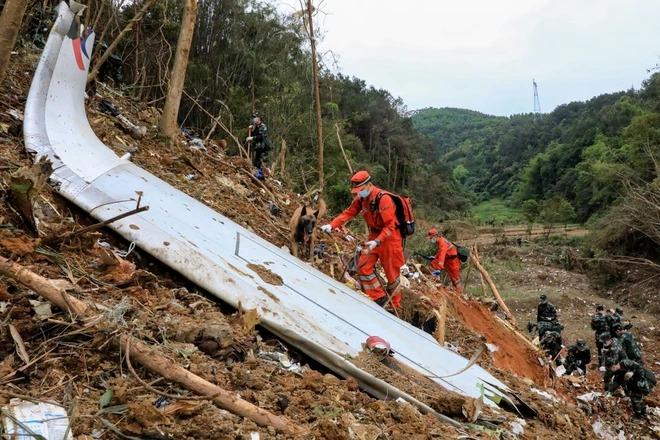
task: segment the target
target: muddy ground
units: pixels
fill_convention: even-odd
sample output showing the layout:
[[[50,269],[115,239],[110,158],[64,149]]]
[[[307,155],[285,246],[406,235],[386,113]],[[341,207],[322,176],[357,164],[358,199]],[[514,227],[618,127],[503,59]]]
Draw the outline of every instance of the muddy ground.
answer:
[[[502,379],[539,413],[521,422],[518,416],[503,410],[485,410],[477,423],[457,429],[402,402],[378,400],[359,390],[354,379],[340,379],[310,359],[290,348],[258,326],[258,317],[252,311],[235,311],[216,301],[139,250],[122,257],[129,245],[105,229],[60,243],[47,240],[92,223],[88,217],[45,187],[33,197],[41,221],[37,230],[26,224],[9,201],[7,189],[16,170],[32,163],[23,148],[20,117],[36,56],[32,53],[16,57],[9,80],[0,87],[0,175],[4,197],[0,212],[0,254],[66,287],[79,298],[105,305],[105,317],[119,329],[157,347],[173,362],[263,408],[284,416],[309,430],[306,438],[355,439],[493,438],[594,438],[594,423],[600,421],[614,433],[622,429],[629,438],[653,437],[654,418],[640,424],[631,423],[626,399],[617,396],[578,406],[575,396],[600,388],[598,371],[591,371],[587,381],[575,384],[569,380],[538,376],[538,360],[525,354],[503,362],[487,351],[478,362]],[[0,404],[17,397],[58,402],[68,408],[76,439],[107,438],[254,438],[286,438],[282,434],[231,414],[206,401],[194,400],[193,394],[138,367],[133,375],[114,342],[116,334],[77,327],[66,314],[54,307],[49,310],[35,293],[4,276],[0,281]],[[148,138],[137,141],[122,131],[111,117],[96,110],[100,96],[88,102],[88,115],[95,133],[118,153],[133,152],[133,161],[277,245],[286,245],[288,216],[304,200],[273,179],[264,186],[253,180],[246,160],[227,155],[218,142],[209,144],[207,153],[191,152],[184,143],[167,148],[154,130],[159,113],[101,86],[96,90],[123,110],[128,118],[149,128]],[[482,249],[486,264],[522,324],[535,306],[536,295],[542,288],[561,309],[568,339],[588,334],[583,327],[597,297],[584,292],[588,284],[582,275],[559,270],[553,264],[494,249]],[[490,299],[473,302],[451,297],[458,302],[449,307],[446,342],[468,358],[487,340],[504,351],[516,339],[487,312]],[[443,391],[430,392],[407,374],[365,354],[372,364],[374,374],[398,384],[435,409],[449,412],[463,424],[466,420]],[[657,318],[630,309],[650,366],[656,366]],[[413,306],[405,314],[426,319],[423,296],[432,304],[449,291],[437,291],[431,282],[410,285]],[[340,276],[339,254],[349,253],[350,244],[337,237],[322,239],[331,251],[315,263],[323,271]],[[18,333],[30,361],[21,358],[21,349],[9,330],[10,323]],[[274,202],[282,210],[277,215],[268,207]],[[524,377],[521,366],[534,371]],[[656,405],[658,391],[648,401]],[[464,307],[477,312],[460,314]]]

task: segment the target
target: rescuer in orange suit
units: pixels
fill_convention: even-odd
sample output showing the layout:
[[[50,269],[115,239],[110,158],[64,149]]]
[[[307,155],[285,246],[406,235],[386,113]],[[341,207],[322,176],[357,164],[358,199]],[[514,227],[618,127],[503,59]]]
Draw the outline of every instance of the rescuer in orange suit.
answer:
[[[401,301],[399,281],[400,269],[404,264],[403,243],[396,216],[396,207],[391,197],[386,193],[381,196],[377,206],[378,195],[382,191],[371,182],[371,177],[367,171],[357,171],[351,178],[351,192],[356,195],[350,206],[329,223],[320,227],[323,232],[330,233],[361,213],[369,229],[368,240],[363,246],[362,252],[358,261],[358,279],[364,292],[379,305],[386,306],[389,295],[393,307],[398,308]],[[375,266],[379,258],[387,279],[386,293],[375,272]]]
[[[461,262],[458,256],[458,250],[454,244],[439,233],[436,228],[431,228],[428,232],[427,236],[429,240],[437,245],[437,252],[435,257],[430,264],[433,270],[432,275],[439,276],[442,270],[446,271],[455,289],[456,293],[460,295],[462,292],[461,273],[460,275]]]

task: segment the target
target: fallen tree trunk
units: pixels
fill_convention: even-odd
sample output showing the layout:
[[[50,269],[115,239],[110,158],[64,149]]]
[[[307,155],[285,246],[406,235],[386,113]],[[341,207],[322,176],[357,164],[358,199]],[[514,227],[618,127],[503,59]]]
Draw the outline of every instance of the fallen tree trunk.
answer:
[[[284,417],[278,416],[254,405],[242,399],[236,394],[226,390],[194,374],[175,364],[153,348],[127,334],[121,334],[118,339],[123,351],[128,351],[132,358],[154,373],[159,374],[169,380],[177,383],[194,392],[207,397],[220,407],[237,415],[248,418],[261,426],[271,426],[287,435],[301,435],[305,433],[304,429]],[[18,264],[0,256],[0,273],[24,285],[63,310],[68,311],[76,319],[89,320],[93,318],[92,313],[95,307],[75,297],[56,287],[47,279]],[[102,319],[97,325],[105,324]],[[113,326],[105,322],[107,328]]]
[[[511,312],[503,300],[499,292],[492,279],[488,273],[483,267],[474,253],[470,253],[470,259],[475,266],[483,277],[489,286],[492,291],[495,298],[499,305],[513,324],[515,326],[517,326],[517,322],[514,315]]]

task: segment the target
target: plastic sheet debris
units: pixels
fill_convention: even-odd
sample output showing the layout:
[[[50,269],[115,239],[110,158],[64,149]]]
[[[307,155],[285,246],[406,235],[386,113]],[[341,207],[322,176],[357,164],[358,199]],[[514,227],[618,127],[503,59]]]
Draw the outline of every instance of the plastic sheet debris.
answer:
[[[524,428],[527,424],[525,420],[520,418],[518,418],[510,422],[511,428],[511,432],[515,435],[519,436],[523,434],[524,432]]]
[[[626,438],[624,431],[620,430],[617,432],[612,428],[606,425],[599,419],[592,424],[592,428],[594,433],[599,439],[606,440],[625,440]]]
[[[564,365],[559,365],[559,366],[555,368],[555,373],[556,377],[561,377],[566,374],[566,369]]]
[[[200,151],[207,151],[207,149],[202,139],[198,138],[194,138],[189,142],[190,149]]]
[[[487,348],[490,353],[493,353],[499,350],[499,347],[495,344],[489,343],[485,343],[486,348]]]
[[[583,394],[576,397],[577,400],[584,402],[589,402],[594,400],[603,395],[603,393],[597,392],[588,392],[590,393]]]
[[[286,353],[276,352],[260,351],[258,354],[259,357],[279,364],[281,368],[287,371],[292,372],[297,374],[301,374],[307,369],[299,364],[301,363],[291,361],[289,357]]]
[[[47,301],[29,300],[29,302],[38,318],[41,319],[45,319],[53,315],[50,302]]]
[[[20,399],[11,399],[10,404],[2,408],[2,422],[4,429],[4,433],[10,438],[33,438],[38,435],[48,440],[73,440],[73,436],[69,426],[69,422],[67,414],[64,408],[58,405],[43,402],[35,403],[24,401]]]
[[[558,402],[560,401],[556,397],[549,393],[545,391],[539,390],[535,388],[531,387],[531,391],[544,398],[553,402]]]

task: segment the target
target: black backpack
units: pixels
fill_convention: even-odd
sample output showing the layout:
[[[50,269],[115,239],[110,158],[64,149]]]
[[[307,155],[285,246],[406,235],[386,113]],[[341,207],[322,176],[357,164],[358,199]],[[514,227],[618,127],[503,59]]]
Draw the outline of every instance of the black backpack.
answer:
[[[452,244],[456,247],[457,251],[457,255],[460,261],[464,263],[464,262],[468,261],[470,253],[469,248],[466,247],[452,242]]]

